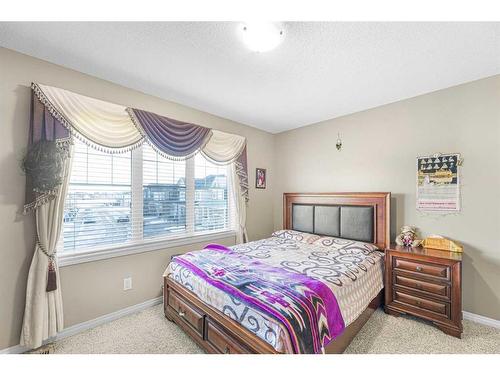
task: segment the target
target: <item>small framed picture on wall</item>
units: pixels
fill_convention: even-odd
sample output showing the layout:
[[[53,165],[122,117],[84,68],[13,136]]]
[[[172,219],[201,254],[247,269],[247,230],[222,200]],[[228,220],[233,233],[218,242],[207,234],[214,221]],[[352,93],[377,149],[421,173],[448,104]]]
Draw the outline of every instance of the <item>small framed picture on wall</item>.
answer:
[[[266,187],[266,169],[260,168],[256,168],[256,188],[259,189],[265,189]]]

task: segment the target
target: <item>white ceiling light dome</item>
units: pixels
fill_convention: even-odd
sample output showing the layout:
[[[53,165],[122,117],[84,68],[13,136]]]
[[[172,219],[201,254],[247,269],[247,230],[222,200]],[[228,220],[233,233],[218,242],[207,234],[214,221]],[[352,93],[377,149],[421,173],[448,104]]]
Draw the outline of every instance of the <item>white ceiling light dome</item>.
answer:
[[[239,31],[242,39],[245,44],[250,50],[258,52],[264,52],[269,51],[275,48],[284,40],[285,35],[281,24],[270,22],[244,22],[239,27]]]

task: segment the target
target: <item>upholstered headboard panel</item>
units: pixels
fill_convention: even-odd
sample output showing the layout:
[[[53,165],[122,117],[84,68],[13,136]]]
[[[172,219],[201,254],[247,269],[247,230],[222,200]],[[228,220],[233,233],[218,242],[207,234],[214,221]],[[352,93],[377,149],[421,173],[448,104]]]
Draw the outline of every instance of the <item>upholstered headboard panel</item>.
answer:
[[[390,193],[324,193],[318,194],[296,193],[284,193],[284,229],[292,229],[305,232],[373,243],[382,249],[389,245],[389,231]]]
[[[366,242],[374,242],[374,211],[373,207],[332,205],[328,206],[301,204],[292,204],[292,229],[316,234],[332,236]]]

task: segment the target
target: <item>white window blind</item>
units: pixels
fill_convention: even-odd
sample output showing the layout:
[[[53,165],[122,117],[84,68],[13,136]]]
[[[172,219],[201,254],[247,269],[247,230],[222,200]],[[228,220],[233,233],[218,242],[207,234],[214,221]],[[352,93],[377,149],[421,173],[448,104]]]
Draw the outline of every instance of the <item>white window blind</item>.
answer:
[[[228,185],[227,166],[218,166],[206,160],[201,154],[195,155],[195,184],[194,215],[195,219],[194,224],[195,231],[210,231],[227,229],[230,225],[229,218],[231,217],[230,212],[230,206],[228,196]]]
[[[133,244],[149,241],[192,236],[193,234],[222,232],[234,229],[235,223],[235,208],[233,200],[228,166],[218,166],[208,161],[200,154],[185,161],[173,161],[160,156],[148,145],[124,154],[109,154],[97,151],[76,140],[75,145],[70,182],[65,207],[63,231],[59,247],[62,251],[73,252],[107,249],[120,245]]]
[[[72,250],[123,243],[131,239],[131,153],[119,154],[107,154],[90,148],[80,141],[75,141],[71,175],[68,193],[65,204],[63,232],[63,250]]]
[[[173,161],[165,158],[156,153],[149,145],[143,145],[143,234],[145,238],[162,236],[186,231],[187,227],[186,222],[186,161]]]

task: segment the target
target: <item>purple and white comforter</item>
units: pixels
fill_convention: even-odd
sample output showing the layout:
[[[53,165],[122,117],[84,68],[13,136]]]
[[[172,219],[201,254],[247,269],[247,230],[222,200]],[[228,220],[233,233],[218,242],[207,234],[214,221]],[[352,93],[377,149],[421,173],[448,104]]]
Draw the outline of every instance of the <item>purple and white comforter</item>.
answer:
[[[215,245],[174,258],[164,273],[196,294],[201,300],[237,321],[280,352],[317,353],[332,340],[342,333],[343,329],[356,319],[383,287],[383,266],[382,255],[373,245],[360,242],[320,236],[288,230],[276,232],[269,238],[227,248]]]

